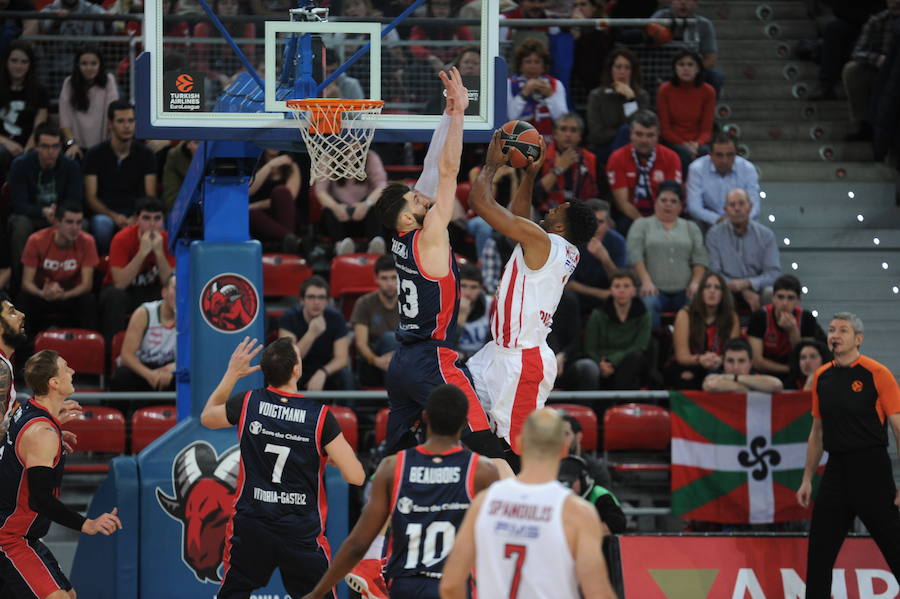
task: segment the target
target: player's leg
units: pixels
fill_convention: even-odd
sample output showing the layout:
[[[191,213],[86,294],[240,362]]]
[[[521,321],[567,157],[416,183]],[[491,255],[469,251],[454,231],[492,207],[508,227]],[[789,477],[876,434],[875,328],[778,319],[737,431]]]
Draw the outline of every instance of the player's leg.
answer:
[[[831,598],[832,569],[840,549],[853,521],[854,513],[846,496],[846,465],[838,463],[839,459],[832,455],[815,498],[808,543],[806,583],[806,599],[827,599]]]
[[[216,599],[248,599],[254,590],[266,586],[277,564],[277,553],[282,540],[280,536],[272,535],[265,526],[251,519],[235,516],[227,529],[231,532],[226,538],[226,544],[223,556],[223,577]]]
[[[4,581],[4,593],[14,598],[41,599],[48,597],[55,599],[69,599],[68,592],[72,587],[50,550],[39,541],[28,541],[22,539],[0,546],[0,576]]]
[[[410,429],[421,413],[425,404],[417,401],[420,394],[419,386],[427,383],[421,368],[423,350],[417,346],[401,346],[395,352],[385,376],[385,388],[387,392],[390,411],[388,418],[386,444],[386,455],[391,455],[403,449],[415,446],[417,442],[415,436]]]
[[[287,593],[292,597],[300,598],[309,593],[323,576],[329,567],[331,553],[312,540],[291,539],[289,536],[283,540],[283,545],[278,555],[278,565]],[[324,595],[325,599],[335,599],[335,594],[333,590]]]
[[[389,595],[390,599],[440,599],[439,590],[440,579],[419,576],[414,576],[410,577],[402,577],[394,579],[390,582]]]

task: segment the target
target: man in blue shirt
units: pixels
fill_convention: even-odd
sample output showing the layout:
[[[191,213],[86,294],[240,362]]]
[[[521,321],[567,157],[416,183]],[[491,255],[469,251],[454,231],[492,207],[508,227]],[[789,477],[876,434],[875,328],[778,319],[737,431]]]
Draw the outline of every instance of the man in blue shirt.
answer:
[[[626,267],[627,252],[625,238],[611,227],[613,222],[610,216],[610,206],[608,202],[598,199],[591,199],[586,202],[593,211],[598,221],[598,227],[594,236],[585,247],[579,247],[580,261],[566,287],[577,293],[581,312],[586,313],[602,303],[609,295],[610,282],[609,277],[615,271]]]
[[[738,156],[735,140],[726,134],[719,134],[714,139],[709,155],[701,157],[690,164],[687,184],[687,208],[692,219],[705,229],[727,219],[724,208],[727,194],[733,189],[738,188],[746,190],[752,204],[750,219],[757,219],[760,210],[758,174],[754,164],[742,157]]]

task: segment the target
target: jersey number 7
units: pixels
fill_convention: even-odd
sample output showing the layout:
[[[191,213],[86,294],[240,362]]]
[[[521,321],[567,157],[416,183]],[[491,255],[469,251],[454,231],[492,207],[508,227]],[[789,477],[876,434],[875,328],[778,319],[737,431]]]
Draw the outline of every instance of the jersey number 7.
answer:
[[[281,483],[282,473],[290,451],[290,447],[267,443],[264,449],[264,453],[272,453],[277,456],[275,462],[272,475],[272,482],[277,484]]]
[[[509,558],[515,555],[516,561],[514,567],[513,577],[510,586],[509,599],[516,599],[517,597],[520,581],[522,568],[526,557],[527,547],[523,545],[506,544],[504,548],[504,557]]]

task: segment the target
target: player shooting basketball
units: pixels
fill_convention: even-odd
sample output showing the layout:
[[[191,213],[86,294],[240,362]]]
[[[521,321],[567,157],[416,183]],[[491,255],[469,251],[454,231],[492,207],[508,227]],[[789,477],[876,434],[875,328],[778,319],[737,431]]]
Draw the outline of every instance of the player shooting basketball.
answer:
[[[566,283],[578,263],[579,253],[576,246],[586,244],[596,231],[597,221],[591,209],[581,201],[567,202],[551,210],[539,225],[530,220],[533,183],[544,159],[543,140],[539,159],[530,158],[524,177],[508,209],[498,204],[493,196],[492,183],[497,170],[507,162],[498,130],[490,143],[485,164],[470,194],[469,202],[474,211],[500,233],[518,243],[504,269],[496,297],[497,307],[491,319],[493,343],[488,343],[467,362],[478,394],[496,425],[497,435],[504,438],[512,448],[517,448],[516,440],[529,413],[543,406],[555,382],[557,367],[555,355],[546,342],[554,314]]]

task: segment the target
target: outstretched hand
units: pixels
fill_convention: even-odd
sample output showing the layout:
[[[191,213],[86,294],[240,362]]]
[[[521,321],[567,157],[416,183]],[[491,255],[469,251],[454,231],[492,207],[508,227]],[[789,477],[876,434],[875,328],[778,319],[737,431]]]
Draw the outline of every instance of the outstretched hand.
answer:
[[[260,370],[260,365],[252,366],[249,363],[263,350],[263,345],[257,343],[257,339],[252,339],[248,336],[236,347],[229,361],[228,368],[228,372],[234,375],[238,378],[242,378]]]
[[[529,157],[529,164],[526,168],[527,174],[533,177],[540,173],[543,164],[546,156],[546,143],[542,135],[540,138],[540,156],[536,159]]]
[[[461,75],[456,67],[451,67],[450,71],[440,71],[438,74],[445,88],[447,101],[446,113],[452,115],[456,114],[464,115],[465,111],[469,104],[468,91],[462,84]]]

